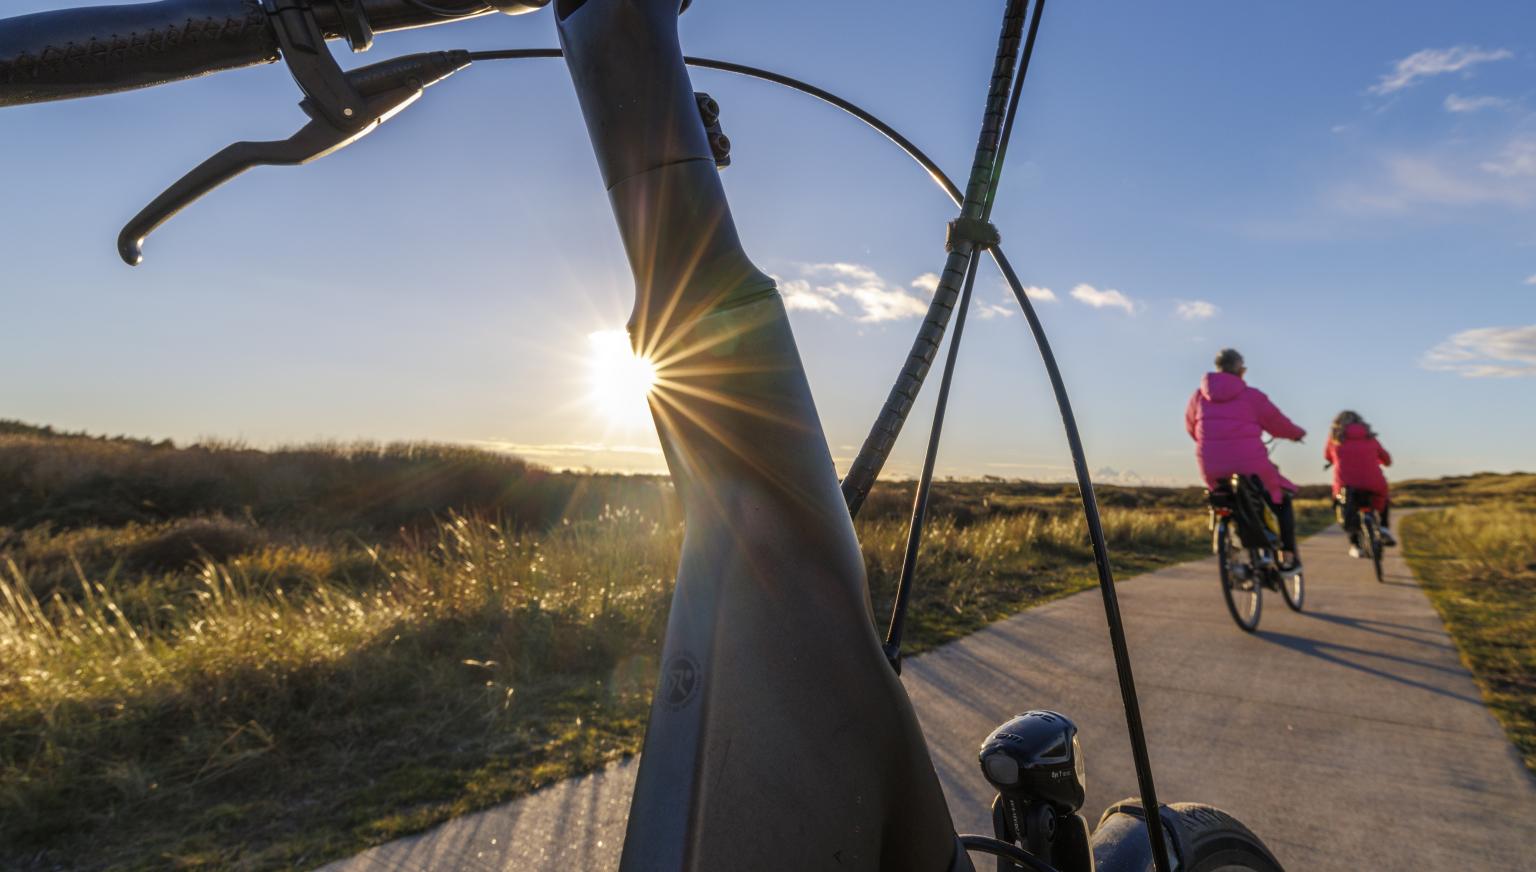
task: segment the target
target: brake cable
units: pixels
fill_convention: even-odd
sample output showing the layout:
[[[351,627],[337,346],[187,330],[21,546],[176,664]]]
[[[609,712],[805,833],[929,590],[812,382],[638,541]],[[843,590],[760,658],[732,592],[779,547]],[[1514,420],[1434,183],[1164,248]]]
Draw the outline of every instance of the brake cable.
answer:
[[[950,388],[980,259],[979,249],[970,258],[943,370],[923,466],[915,493],[904,554],[883,651],[893,670],[899,675],[901,671],[901,647],[904,625],[925,523],[935,462],[942,431]]]

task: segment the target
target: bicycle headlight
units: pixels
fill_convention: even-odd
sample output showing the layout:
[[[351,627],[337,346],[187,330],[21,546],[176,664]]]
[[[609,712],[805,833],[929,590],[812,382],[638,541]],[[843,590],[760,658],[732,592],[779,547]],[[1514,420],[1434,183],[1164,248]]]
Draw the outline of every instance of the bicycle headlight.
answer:
[[[1082,807],[1085,797],[1085,767],[1076,725],[1064,715],[1049,711],[1030,711],[1018,716],[994,730],[982,744],[979,759],[984,776],[1005,797],[1029,801],[1045,801],[1062,814],[1072,814]]]

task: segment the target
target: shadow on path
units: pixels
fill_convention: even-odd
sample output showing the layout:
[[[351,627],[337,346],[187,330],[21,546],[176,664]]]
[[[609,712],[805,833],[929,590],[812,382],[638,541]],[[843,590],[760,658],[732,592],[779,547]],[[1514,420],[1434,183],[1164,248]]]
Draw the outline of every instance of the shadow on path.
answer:
[[[1306,618],[1349,627],[1355,629],[1437,649],[1449,651],[1454,650],[1454,646],[1438,640],[1445,637],[1438,628],[1420,627],[1371,619],[1317,612],[1301,612]],[[1409,633],[1422,634],[1416,636]]]
[[[1462,669],[1369,650],[1357,647],[1322,641],[1260,629],[1255,636],[1289,649],[1358,671],[1459,701],[1482,706],[1482,700],[1348,659],[1341,655],[1352,655],[1386,661],[1408,667],[1430,670],[1450,675],[1464,675]]]

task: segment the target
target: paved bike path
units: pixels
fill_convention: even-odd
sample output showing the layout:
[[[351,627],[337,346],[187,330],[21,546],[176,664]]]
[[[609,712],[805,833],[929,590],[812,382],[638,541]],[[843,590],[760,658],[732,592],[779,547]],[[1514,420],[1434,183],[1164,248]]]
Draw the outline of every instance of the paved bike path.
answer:
[[[1368,562],[1349,560],[1343,535],[1336,527],[1303,544],[1308,573],[1306,613],[1290,613],[1278,595],[1266,595],[1258,633],[1239,632],[1224,610],[1212,558],[1141,575],[1120,589],[1161,799],[1166,802],[1201,801],[1233,812],[1263,838],[1290,872],[1346,872],[1424,868],[1536,870],[1536,785],[1487,709],[1438,618],[1396,550],[1388,551],[1385,585],[1375,582]],[[960,830],[988,833],[990,799],[975,762],[975,748],[990,729],[1016,712],[1038,707],[1059,709],[1079,721],[1087,766],[1089,823],[1106,805],[1136,792],[1099,594],[1092,590],[1027,611],[906,663],[903,680],[915,703]],[[331,865],[326,872],[415,872],[419,870],[615,870],[637,763],[631,760]]]

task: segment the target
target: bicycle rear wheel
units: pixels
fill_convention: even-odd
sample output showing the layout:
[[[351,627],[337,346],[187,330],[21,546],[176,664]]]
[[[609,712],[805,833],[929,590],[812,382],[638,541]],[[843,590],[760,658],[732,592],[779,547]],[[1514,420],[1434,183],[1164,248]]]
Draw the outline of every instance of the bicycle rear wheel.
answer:
[[[1368,540],[1370,553],[1376,578],[1379,583],[1384,583],[1383,562],[1383,547],[1379,525],[1373,512],[1366,519],[1364,525],[1364,538]]]
[[[1178,803],[1165,807],[1164,822],[1176,840],[1183,862],[1180,872],[1283,872],[1281,865],[1258,837],[1232,816],[1212,806],[1193,803]],[[1132,800],[1110,806],[1093,834],[1093,852],[1098,872],[1147,872],[1152,866],[1146,831],[1145,813],[1138,802]]]
[[[1242,549],[1234,549],[1229,519],[1224,518],[1219,521],[1215,536],[1223,596],[1229,613],[1240,628],[1247,632],[1254,632],[1259,622],[1262,606],[1262,589],[1257,570],[1246,560],[1239,562],[1236,556],[1244,553]]]

